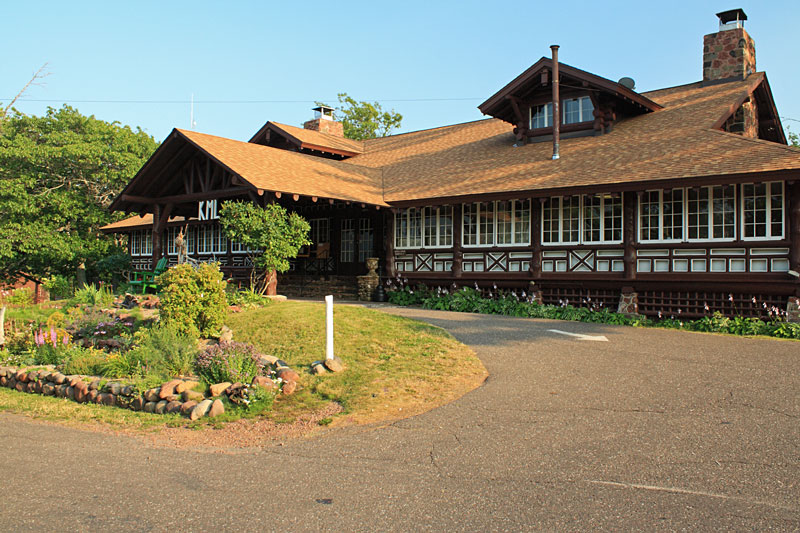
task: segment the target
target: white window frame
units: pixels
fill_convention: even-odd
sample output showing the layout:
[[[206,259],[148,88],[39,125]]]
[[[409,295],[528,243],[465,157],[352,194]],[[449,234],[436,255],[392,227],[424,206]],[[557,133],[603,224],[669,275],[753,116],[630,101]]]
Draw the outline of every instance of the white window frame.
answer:
[[[359,218],[358,231],[358,263],[364,263],[366,259],[374,255],[374,230],[371,219],[367,217],[363,218]]]
[[[709,186],[697,187],[700,189],[708,189],[708,238],[690,238],[689,225],[689,197],[690,191],[693,187],[686,188],[684,194],[684,234],[685,242],[731,242],[737,240],[737,216],[736,209],[738,198],[738,187],[731,185],[715,185]],[[713,209],[714,203],[714,197],[713,193],[715,188],[719,187],[723,188],[729,186],[733,188],[733,204],[734,208],[733,217],[733,237],[713,237],[714,231],[714,213]]]
[[[355,242],[356,234],[355,219],[351,218],[341,219],[340,240],[340,261],[344,263],[350,263],[355,262],[356,257],[355,252]]]
[[[227,239],[224,235],[221,227],[217,224],[209,224],[205,225],[200,225],[196,227],[197,235],[197,255],[211,255],[213,256],[227,254]],[[210,233],[209,242],[210,240],[210,249],[205,247],[205,234]]]
[[[652,189],[645,191],[647,193],[658,192],[658,213],[657,232],[658,238],[654,239],[642,239],[642,196],[639,196],[637,202],[637,242],[644,243],[677,243],[684,242],[684,237],[688,235],[687,228],[688,217],[687,212],[688,203],[687,198],[686,189],[680,188],[674,188],[669,191],[681,190],[681,234],[680,238],[664,239],[664,189]]]
[[[511,211],[511,243],[498,243],[498,229],[497,204],[501,201],[478,202],[466,204],[462,204],[462,241],[461,246],[467,248],[483,248],[492,247],[503,248],[525,246],[529,246],[532,232],[531,225],[531,203],[530,199],[513,199],[509,200],[502,200],[510,203]],[[518,202],[527,203],[528,211],[527,229],[528,237],[528,242],[516,242],[517,224],[516,208]],[[476,219],[476,244],[467,244],[466,240],[465,223],[463,215],[465,206],[471,206],[476,209],[475,215]],[[490,205],[492,214],[492,243],[480,242],[481,230],[480,218],[482,214],[489,211],[481,208],[486,204]]]
[[[562,101],[562,124],[578,124],[595,120],[593,114],[594,109],[594,105],[589,96],[581,96],[583,97],[564,99]],[[579,121],[569,122],[566,120],[567,115],[566,102],[577,101]],[[584,109],[583,102],[588,100],[592,105],[592,109],[588,118],[584,117]]]
[[[548,103],[537,105],[533,105],[529,107],[529,129],[542,129],[552,127],[552,102],[546,102]],[[545,124],[544,126],[534,126],[533,122],[534,120],[535,110],[539,108],[543,108],[543,113]]]
[[[422,219],[422,230],[423,248],[437,249],[452,248],[453,230],[453,211],[452,206],[440,206],[438,207],[427,207],[423,208]],[[445,239],[447,237],[442,231],[442,222],[446,215],[446,211],[449,211],[450,223],[450,236],[449,234],[450,243],[447,243]],[[429,242],[427,234],[427,223],[430,216],[433,217],[435,232],[433,236],[433,243]]]
[[[445,206],[429,207],[419,207],[405,208],[395,213],[395,249],[443,249],[452,248],[453,230],[453,211],[452,206]],[[443,210],[449,210],[450,216],[450,244],[442,244],[445,236],[442,232]],[[426,234],[426,225],[428,218],[431,214],[434,218],[435,228],[434,242],[432,244]],[[417,221],[419,222],[419,244],[412,244],[412,228]],[[405,235],[402,235],[403,222],[405,222]],[[404,239],[407,245],[400,245]]]
[[[751,183],[741,184],[740,205],[740,222],[742,241],[764,241],[781,240],[785,237],[786,231],[786,205],[785,184],[781,181],[775,181],[771,182]],[[747,237],[745,223],[745,196],[744,191],[746,186],[756,186],[762,184],[767,187],[766,200],[766,216],[765,220],[766,230],[766,235],[762,237],[757,236]],[[781,230],[780,235],[772,235],[772,204],[773,188],[776,184],[780,184],[781,212]]]
[[[540,219],[541,217],[540,243],[544,246],[552,247],[555,246],[564,246],[621,244],[624,239],[624,199],[622,195],[619,196],[619,201],[622,211],[620,221],[620,239],[607,240],[604,238],[605,230],[605,206],[606,194],[591,194],[571,195],[565,197],[573,197],[578,196],[579,200],[578,233],[578,241],[566,241],[562,240],[565,232],[564,227],[564,200],[565,196],[553,197],[547,199],[551,201],[558,200],[559,229],[558,233],[559,241],[545,242],[544,217],[544,205],[542,205]],[[585,222],[587,217],[586,212],[587,207],[584,200],[587,196],[600,197],[600,240],[589,240],[585,238]]]

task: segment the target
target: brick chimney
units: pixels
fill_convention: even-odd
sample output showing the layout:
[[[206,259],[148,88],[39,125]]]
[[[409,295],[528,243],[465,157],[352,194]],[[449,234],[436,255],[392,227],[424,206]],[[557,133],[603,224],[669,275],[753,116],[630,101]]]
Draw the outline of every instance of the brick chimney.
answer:
[[[719,23],[719,31],[704,36],[703,70],[703,82],[733,79],[744,79],[756,71],[755,49],[754,42],[744,28],[744,22],[747,18],[742,8],[718,13]]]
[[[334,109],[326,106],[320,106],[312,109],[315,113],[315,118],[304,123],[304,129],[316,131],[340,137],[344,137],[343,126],[341,122],[334,120],[333,113]]]

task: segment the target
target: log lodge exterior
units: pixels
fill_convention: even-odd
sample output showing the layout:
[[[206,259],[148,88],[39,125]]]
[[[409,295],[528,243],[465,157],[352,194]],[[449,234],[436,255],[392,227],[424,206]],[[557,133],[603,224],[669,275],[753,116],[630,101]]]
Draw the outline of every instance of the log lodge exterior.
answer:
[[[743,10],[720,13],[720,30],[704,37],[703,81],[638,94],[629,78],[616,82],[558,62],[557,47],[478,107],[489,119],[363,141],[346,140],[328,108],[316,108],[317,116],[301,128],[268,121],[247,143],[176,128],[113,203],[111,209],[139,214],[105,227],[104,231],[127,235],[134,269],[150,269],[164,253],[176,262],[175,237],[182,227],[188,231],[188,253],[197,260],[216,260],[233,279],[248,279],[248,251],[224,238],[216,221],[219,201],[278,202],[310,220],[313,245],[301,251],[290,272],[281,277],[281,292],[297,293],[315,287],[355,292],[355,277],[366,273],[366,258],[380,257],[383,280],[398,277],[432,286],[481,286],[525,290],[545,303],[600,304],[627,312],[695,317],[715,311],[758,316],[778,308],[796,317],[800,279],[800,150],[788,146],[765,73],[755,71],[755,45],[743,27]]]

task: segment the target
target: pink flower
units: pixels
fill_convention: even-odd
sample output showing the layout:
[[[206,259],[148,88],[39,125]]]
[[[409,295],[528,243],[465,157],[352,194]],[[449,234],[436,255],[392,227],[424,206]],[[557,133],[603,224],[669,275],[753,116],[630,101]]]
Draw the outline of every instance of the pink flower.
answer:
[[[50,339],[54,347],[56,347],[57,343],[57,334],[54,328],[52,327],[51,326],[50,335]]]

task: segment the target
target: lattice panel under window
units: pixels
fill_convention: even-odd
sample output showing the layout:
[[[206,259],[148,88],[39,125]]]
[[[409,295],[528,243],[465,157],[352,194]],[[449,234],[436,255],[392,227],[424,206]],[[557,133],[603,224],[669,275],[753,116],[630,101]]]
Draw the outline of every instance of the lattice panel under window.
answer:
[[[738,294],[715,292],[689,291],[644,291],[638,293],[639,312],[648,316],[658,317],[660,311],[662,318],[695,318],[712,315],[716,311],[728,316],[739,316],[769,318],[771,311],[775,315],[776,310],[783,310],[785,306],[785,298],[780,296],[760,294]]]

